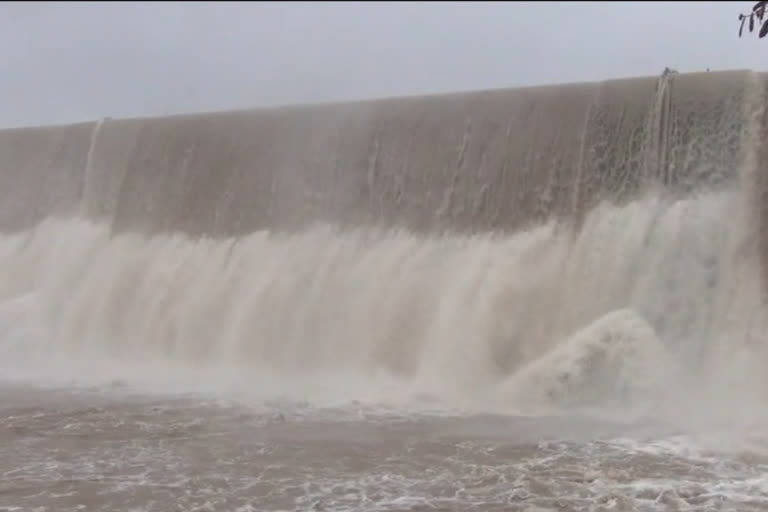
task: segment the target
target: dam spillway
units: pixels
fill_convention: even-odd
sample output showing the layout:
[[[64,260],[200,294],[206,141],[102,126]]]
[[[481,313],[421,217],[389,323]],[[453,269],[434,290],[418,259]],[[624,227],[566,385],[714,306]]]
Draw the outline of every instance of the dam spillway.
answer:
[[[768,75],[744,70],[623,79],[592,83],[510,89],[242,111],[103,121],[60,126],[0,130],[0,228],[7,233],[26,228],[49,216],[76,215],[108,223],[114,231],[173,232],[222,238],[262,230],[297,230],[317,222],[357,226],[397,227],[418,232],[508,232],[553,219],[578,220],[600,201],[626,202],[652,186],[679,195],[732,183],[750,169],[766,169],[766,159],[758,141],[766,140],[764,108]]]
[[[625,79],[600,82],[152,118],[106,120],[71,125],[0,130],[0,261],[7,274],[0,284],[0,318],[32,339],[12,350],[58,350],[70,357],[94,351],[111,357],[263,365],[271,372],[306,371],[381,371],[405,378],[468,379],[454,391],[471,395],[528,367],[593,322],[610,332],[625,332],[598,320],[643,324],[676,357],[701,365],[732,345],[752,346],[768,319],[764,309],[768,175],[765,139],[767,75],[744,70]]]
[[[0,130],[0,474],[0,507],[70,511],[168,508],[252,510],[450,510],[715,509],[764,510],[768,452],[768,325],[766,264],[768,260],[767,73],[728,71],[402,98]]]

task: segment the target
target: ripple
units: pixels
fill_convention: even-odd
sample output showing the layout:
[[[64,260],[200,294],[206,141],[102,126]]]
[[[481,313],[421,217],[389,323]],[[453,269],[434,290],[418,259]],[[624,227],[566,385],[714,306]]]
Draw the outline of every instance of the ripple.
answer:
[[[764,510],[768,505],[768,460],[715,453],[682,435],[650,436],[602,435],[565,437],[559,434],[587,420],[574,418],[454,417],[367,410],[360,416],[361,405],[329,409],[275,402],[252,407],[237,403],[189,398],[133,397],[59,392],[52,397],[41,390],[4,390],[0,433],[0,500],[5,510],[53,510],[67,512],[93,508],[107,512],[133,510],[282,510],[387,511],[404,510],[521,511],[544,510],[602,511],[631,509],[640,511],[732,509],[742,511]],[[611,434],[614,427],[603,429],[603,434]]]

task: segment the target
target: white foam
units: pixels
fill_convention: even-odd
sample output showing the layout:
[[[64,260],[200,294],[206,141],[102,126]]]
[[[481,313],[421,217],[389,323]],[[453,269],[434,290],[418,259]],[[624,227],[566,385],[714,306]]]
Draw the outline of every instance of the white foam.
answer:
[[[621,309],[607,314],[581,330],[542,357],[529,363],[513,375],[505,384],[513,404],[525,404],[533,409],[554,404],[565,407],[573,404],[606,406],[612,403],[625,403],[648,407],[661,398],[657,382],[670,380],[670,371],[668,358],[652,327],[632,310]]]
[[[180,236],[111,235],[106,226],[52,218],[28,233],[0,238],[0,341],[2,377],[56,382],[123,383],[158,391],[212,390],[340,404],[354,400],[391,405],[431,402],[465,410],[525,411],[533,396],[542,412],[575,404],[643,411],[684,422],[695,416],[704,423],[768,424],[761,391],[766,383],[765,358],[754,332],[765,320],[760,299],[759,256],[748,247],[752,234],[745,220],[737,230],[725,220],[740,213],[739,191],[720,191],[676,201],[653,194],[622,207],[602,205],[587,217],[577,234],[553,223],[514,235],[420,237],[408,233],[365,230],[340,232],[325,225],[292,235],[261,232],[236,240],[193,240]],[[566,383],[558,380],[564,371],[572,378]]]

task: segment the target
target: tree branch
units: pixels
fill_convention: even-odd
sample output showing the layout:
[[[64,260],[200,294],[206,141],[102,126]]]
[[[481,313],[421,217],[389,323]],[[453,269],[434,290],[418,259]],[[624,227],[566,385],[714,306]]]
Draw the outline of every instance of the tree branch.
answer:
[[[742,37],[745,24],[748,19],[748,24],[749,32],[751,33],[755,30],[756,24],[762,23],[757,36],[762,39],[768,35],[768,19],[765,19],[766,10],[768,9],[768,1],[757,1],[753,6],[751,14],[739,14],[740,27],[739,30],[739,37]]]

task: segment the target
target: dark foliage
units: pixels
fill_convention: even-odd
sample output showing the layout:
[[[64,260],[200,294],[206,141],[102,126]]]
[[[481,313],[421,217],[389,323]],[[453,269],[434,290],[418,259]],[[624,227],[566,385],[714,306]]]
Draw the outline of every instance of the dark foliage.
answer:
[[[764,38],[768,33],[768,19],[765,19],[766,10],[768,7],[768,1],[757,1],[753,7],[751,13],[747,14],[739,14],[739,21],[741,22],[739,30],[739,37],[742,37],[745,25],[748,19],[749,32],[751,33],[755,30],[755,26],[762,24],[759,30],[758,35],[759,38]]]

